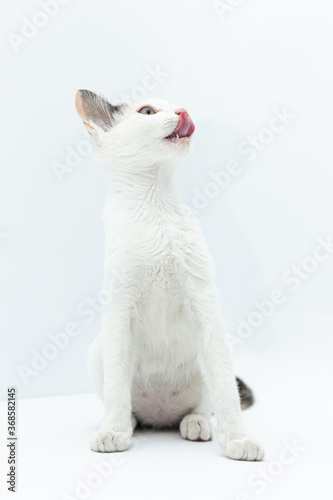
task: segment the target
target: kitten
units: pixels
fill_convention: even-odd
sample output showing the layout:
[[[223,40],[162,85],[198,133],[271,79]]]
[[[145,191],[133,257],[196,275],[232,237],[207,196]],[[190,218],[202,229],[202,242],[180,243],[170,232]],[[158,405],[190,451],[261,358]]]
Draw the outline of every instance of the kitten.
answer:
[[[105,406],[105,414],[100,430],[91,438],[91,448],[96,451],[109,452],[126,450],[129,446],[133,430],[138,423],[156,427],[179,426],[181,437],[195,441],[212,440],[212,427],[209,420],[213,410],[217,420],[217,438],[226,455],[232,459],[249,460],[262,460],[264,451],[257,443],[247,436],[242,423],[240,403],[226,331],[220,315],[218,293],[214,282],[212,262],[195,218],[179,198],[173,185],[173,174],[181,159],[188,153],[195,126],[185,109],[157,99],[138,100],[116,107],[88,90],[79,90],[76,97],[76,107],[79,115],[90,133],[94,150],[106,166],[109,178],[109,193],[105,208],[106,251],[103,289],[116,290],[104,309],[101,333],[92,345],[90,355],[91,366],[97,391],[102,396]]]

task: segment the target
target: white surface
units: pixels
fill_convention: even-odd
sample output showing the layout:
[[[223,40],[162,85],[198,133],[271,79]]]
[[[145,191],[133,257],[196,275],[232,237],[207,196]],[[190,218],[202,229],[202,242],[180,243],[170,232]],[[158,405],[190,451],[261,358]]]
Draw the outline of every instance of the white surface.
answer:
[[[332,456],[332,406],[331,383],[333,372],[331,361],[333,318],[308,316],[306,323],[301,324],[298,317],[279,315],[271,337],[273,341],[264,354],[251,352],[245,344],[237,358],[237,371],[254,390],[257,400],[255,405],[243,413],[248,431],[266,447],[266,460],[261,463],[236,462],[224,458],[216,440],[208,443],[193,443],[182,440],[177,431],[137,431],[130,450],[119,454],[112,473],[86,498],[105,500],[109,498],[157,500],[175,499],[246,500],[264,499],[279,500],[326,498],[331,486]],[[18,400],[18,488],[15,498],[25,500],[60,500],[82,498],[75,493],[78,478],[85,482],[95,470],[94,464],[110,460],[111,454],[97,454],[89,450],[89,438],[94,429],[98,428],[103,409],[102,404],[94,394]],[[291,443],[295,442],[304,449],[287,465],[276,465],[286,441]],[[251,474],[257,474],[268,469],[270,483],[264,483],[264,492],[248,484]],[[5,475],[5,450],[3,436],[1,442],[1,481]],[[0,407],[2,436],[6,427],[4,402]],[[6,490],[2,483],[0,495]],[[9,492],[5,498],[13,498]],[[308,334],[312,330],[312,339]]]
[[[312,254],[318,236],[325,236],[332,231],[332,99],[333,77],[331,52],[333,33],[331,27],[332,1],[285,0],[229,2],[238,5],[220,19],[212,1],[191,0],[160,2],[153,0],[96,1],[80,0],[68,2],[15,53],[7,35],[21,33],[25,17],[30,20],[42,9],[37,1],[3,2],[1,9],[1,66],[3,74],[1,98],[1,151],[0,213],[1,331],[6,333],[6,345],[0,350],[0,367],[7,382],[19,386],[21,396],[33,397],[90,391],[85,368],[86,348],[99,331],[99,313],[91,323],[77,313],[77,306],[97,294],[102,282],[103,241],[102,212],[106,189],[104,169],[89,156],[82,157],[75,168],[59,182],[52,168],[55,162],[64,163],[69,146],[75,149],[84,138],[82,125],[74,109],[74,94],[79,87],[102,93],[112,100],[119,100],[122,94],[136,94],[148,73],[147,66],[168,73],[145,95],[163,98],[187,107],[197,127],[191,156],[186,161],[176,177],[179,189],[187,202],[193,204],[194,188],[203,193],[211,179],[208,173],[224,169],[229,160],[238,160],[242,171],[199,215],[205,235],[214,257],[222,305],[230,330],[234,328],[238,314],[247,315],[253,308],[253,301],[265,299],[272,289],[280,286],[283,272]],[[280,308],[281,312],[332,314],[333,260],[331,256]],[[30,365],[33,349],[41,350],[49,341],[49,333],[62,332],[67,321],[77,321],[82,332],[42,371],[25,386],[17,371],[18,364]],[[250,162],[238,152],[239,144],[268,125],[276,109],[285,108],[296,117]],[[258,334],[247,340],[254,351],[262,350],[271,337],[266,322]]]

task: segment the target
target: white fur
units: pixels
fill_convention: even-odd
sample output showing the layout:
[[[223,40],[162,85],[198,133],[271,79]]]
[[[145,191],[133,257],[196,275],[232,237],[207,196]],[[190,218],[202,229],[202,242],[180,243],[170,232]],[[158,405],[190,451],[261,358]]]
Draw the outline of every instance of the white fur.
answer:
[[[263,456],[263,449],[246,435],[242,422],[239,397],[236,385],[231,353],[219,308],[218,293],[214,282],[212,262],[196,220],[179,198],[173,185],[173,173],[179,162],[189,149],[190,139],[186,138],[176,144],[166,138],[175,128],[179,120],[179,108],[161,100],[149,99],[128,104],[115,117],[113,126],[106,131],[96,125],[93,120],[87,119],[95,151],[106,165],[109,175],[109,191],[104,214],[106,237],[105,270],[103,287],[116,290],[104,311],[101,333],[91,347],[91,366],[97,390],[105,402],[105,414],[101,428],[92,438],[91,446],[94,451],[118,451],[128,448],[136,420],[159,427],[179,424],[182,437],[192,440],[209,440],[213,436],[209,419],[214,409],[217,422],[217,437],[224,451],[231,459],[260,460]],[[158,112],[150,117],[136,112],[144,105],[153,106]]]

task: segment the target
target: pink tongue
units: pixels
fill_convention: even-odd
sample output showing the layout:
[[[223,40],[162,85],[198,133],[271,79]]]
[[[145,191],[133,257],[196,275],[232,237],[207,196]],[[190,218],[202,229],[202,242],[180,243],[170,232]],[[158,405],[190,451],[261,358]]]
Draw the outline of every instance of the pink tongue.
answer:
[[[173,132],[172,134],[173,136],[177,134],[180,137],[190,137],[193,133],[195,129],[195,126],[192,120],[189,115],[186,111],[182,111],[179,116],[180,116],[180,120],[179,123],[176,128]]]

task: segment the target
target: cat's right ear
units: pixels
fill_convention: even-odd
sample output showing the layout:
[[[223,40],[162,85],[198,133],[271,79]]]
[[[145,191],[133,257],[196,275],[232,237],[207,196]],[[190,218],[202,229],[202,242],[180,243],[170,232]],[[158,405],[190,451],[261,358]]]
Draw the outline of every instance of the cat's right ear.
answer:
[[[120,106],[112,106],[108,101],[92,92],[88,90],[78,90],[76,94],[75,103],[77,111],[87,129],[92,134],[100,132],[98,131],[108,132],[111,128],[114,122],[114,116],[119,110]]]

